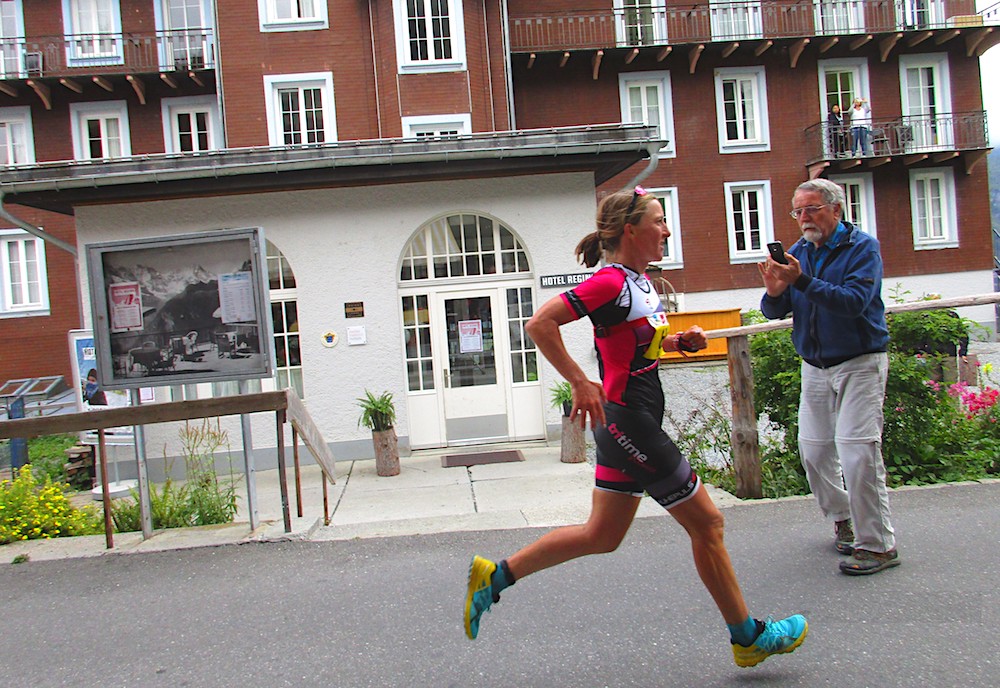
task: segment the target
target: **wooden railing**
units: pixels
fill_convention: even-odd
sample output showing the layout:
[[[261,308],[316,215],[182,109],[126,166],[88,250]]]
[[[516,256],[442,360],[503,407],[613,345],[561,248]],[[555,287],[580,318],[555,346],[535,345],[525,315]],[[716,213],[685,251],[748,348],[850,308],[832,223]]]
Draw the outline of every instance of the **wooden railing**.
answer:
[[[561,12],[557,15],[510,12],[511,51],[515,53],[681,44],[821,36],[836,36],[968,28],[998,21],[995,10],[977,14],[975,0],[931,0],[919,3],[909,0],[756,0],[735,0],[730,2],[705,2],[686,4],[669,4],[662,2],[639,3],[635,8],[593,9]]]
[[[332,454],[301,401],[291,389],[226,397],[140,405],[49,416],[0,421],[0,439],[31,437],[96,430],[98,434],[98,456],[100,465],[107,548],[113,548],[113,533],[108,485],[107,458],[104,433],[107,429],[123,426],[145,426],[151,424],[235,415],[247,418],[250,413],[274,412],[276,421],[276,453],[285,533],[291,532],[291,516],[289,506],[284,440],[284,424],[291,423],[298,516],[302,516],[301,489],[298,455],[298,438],[308,448],[323,472],[323,501],[324,521],[328,521],[327,481],[335,483],[335,462]],[[255,507],[256,495],[251,458],[244,442],[246,469],[248,510],[251,532],[257,528]],[[149,514],[143,513],[143,535],[147,538],[152,535]],[[141,495],[147,490],[144,479],[145,469],[141,464],[139,470]]]
[[[52,77],[70,77],[82,75],[132,74],[215,69],[214,31],[208,27],[178,31],[161,31],[145,33],[129,33],[10,37],[0,39],[0,80]]]
[[[738,498],[759,498],[763,496],[759,449],[758,420],[755,410],[754,388],[749,345],[749,335],[792,327],[792,318],[787,318],[753,325],[709,331],[705,333],[709,339],[726,338],[728,347],[728,364],[730,376],[732,409],[732,428],[731,443]],[[1000,303],[1000,293],[986,294],[945,299],[924,300],[886,306],[886,314],[911,311],[947,309]]]

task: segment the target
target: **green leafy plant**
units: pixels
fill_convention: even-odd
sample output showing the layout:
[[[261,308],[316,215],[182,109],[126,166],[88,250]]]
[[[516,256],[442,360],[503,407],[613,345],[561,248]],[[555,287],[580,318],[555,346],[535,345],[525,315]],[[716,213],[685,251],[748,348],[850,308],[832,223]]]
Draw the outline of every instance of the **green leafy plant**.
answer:
[[[550,386],[550,399],[553,407],[561,409],[564,416],[569,416],[571,412],[573,399],[572,388],[568,381],[561,381]]]
[[[357,399],[358,405],[363,409],[359,421],[359,427],[364,426],[374,431],[385,431],[395,426],[396,414],[392,394],[386,391],[377,397],[366,389],[365,396]]]
[[[217,451],[228,444],[228,434],[217,425],[213,427],[206,418],[201,425],[186,424],[179,432],[184,453],[186,481],[179,485],[168,477],[160,487],[149,485],[152,528],[158,529],[230,523],[237,513],[237,500],[231,463],[228,478],[220,479],[215,469],[215,456]],[[141,512],[138,492],[133,488],[130,499],[118,500],[112,504],[112,517],[117,531],[126,532],[141,529]]]
[[[16,541],[103,533],[103,523],[93,507],[76,508],[70,502],[66,493],[68,486],[63,483],[53,482],[48,476],[41,482],[34,475],[30,465],[21,468],[14,479],[0,482],[0,544]]]
[[[28,459],[33,468],[33,473],[39,480],[48,477],[54,482],[66,482],[66,472],[65,465],[67,461],[65,450],[75,445],[79,441],[76,434],[60,434],[33,438],[28,443]]]

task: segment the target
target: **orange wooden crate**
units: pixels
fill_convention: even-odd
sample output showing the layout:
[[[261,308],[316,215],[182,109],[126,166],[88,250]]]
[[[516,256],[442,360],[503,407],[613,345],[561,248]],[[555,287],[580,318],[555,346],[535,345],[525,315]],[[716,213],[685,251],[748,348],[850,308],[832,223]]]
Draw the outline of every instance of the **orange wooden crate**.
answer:
[[[667,314],[668,322],[671,333],[679,333],[683,332],[693,325],[697,325],[706,331],[741,326],[740,308],[731,308],[716,310],[673,312]],[[661,355],[661,361],[670,362],[693,360],[717,360],[727,358],[727,338],[722,338],[708,340],[707,348],[695,353],[691,353],[686,356],[676,352],[669,352]]]

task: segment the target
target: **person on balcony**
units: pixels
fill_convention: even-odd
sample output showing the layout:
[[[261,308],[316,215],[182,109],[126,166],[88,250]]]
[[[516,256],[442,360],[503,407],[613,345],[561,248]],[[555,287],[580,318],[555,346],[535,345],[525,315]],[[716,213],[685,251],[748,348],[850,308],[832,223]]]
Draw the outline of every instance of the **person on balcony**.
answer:
[[[800,613],[781,620],[758,620],[750,615],[723,539],[724,518],[687,460],[663,430],[664,394],[657,367],[663,351],[695,352],[708,346],[703,330],[695,325],[680,333],[670,333],[659,297],[642,271],[649,263],[662,259],[665,240],[670,236],[660,202],[640,187],[607,195],[598,208],[597,229],[580,240],[575,253],[588,268],[605,259],[605,266],[575,288],[548,300],[530,319],[525,328],[542,353],[572,386],[571,420],[584,426],[589,415],[598,450],[591,514],[587,523],[555,529],[498,563],[475,555],[470,568],[464,610],[466,635],[476,639],[482,615],[500,600],[500,592],[527,576],[581,556],[613,552],[624,539],[645,491],[683,527],[691,540],[695,568],[729,628],[731,649],[738,667],[756,666],[771,655],[792,652],[803,642],[809,627]],[[585,316],[593,325],[601,382],[592,381],[567,351],[559,328]]]
[[[850,113],[850,120],[852,140],[852,155],[857,158],[859,147],[862,155],[867,156],[871,154],[869,139],[869,134],[872,126],[871,109],[867,99],[859,97],[854,100]]]
[[[831,156],[838,158],[843,157],[847,151],[847,137],[844,120],[839,104],[833,104],[827,118],[827,126],[830,144]]]

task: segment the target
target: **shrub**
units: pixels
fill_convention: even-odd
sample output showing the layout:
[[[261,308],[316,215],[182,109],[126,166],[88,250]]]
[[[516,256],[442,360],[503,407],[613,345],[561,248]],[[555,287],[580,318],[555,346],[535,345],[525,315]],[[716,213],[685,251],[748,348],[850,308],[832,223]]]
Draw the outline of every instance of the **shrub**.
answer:
[[[33,473],[39,480],[48,477],[54,482],[66,482],[66,477],[65,465],[67,461],[65,450],[75,445],[79,441],[76,434],[61,434],[34,438],[28,442],[28,459],[33,468]]]
[[[25,466],[19,470],[15,480],[0,482],[0,544],[21,540],[26,540],[103,533],[103,523],[93,507],[77,508],[71,505],[65,493],[69,486],[54,482],[47,476],[41,483],[33,475],[31,466]]]
[[[228,434],[217,426],[213,428],[207,419],[199,426],[185,425],[180,431],[186,468],[186,481],[180,485],[168,478],[160,488],[149,486],[152,527],[158,529],[228,523],[233,520],[237,511],[237,501],[231,465],[229,478],[219,479],[214,465],[216,451],[228,444]],[[141,514],[138,491],[132,490],[130,499],[117,500],[112,506],[112,518],[118,532],[141,530]]]

